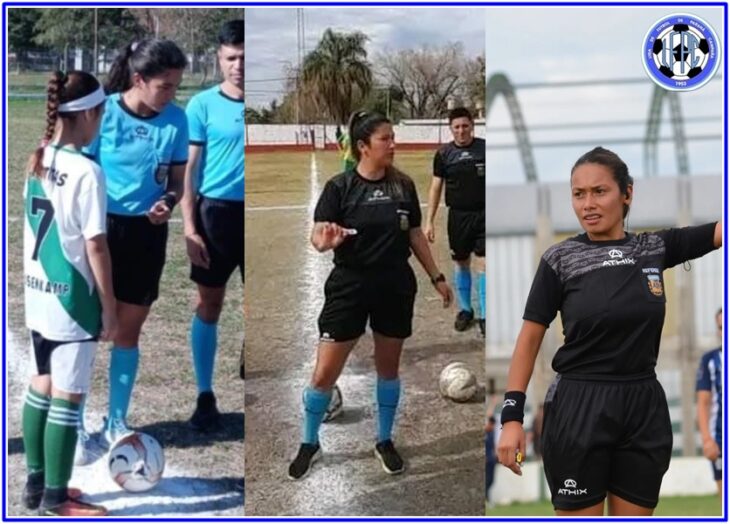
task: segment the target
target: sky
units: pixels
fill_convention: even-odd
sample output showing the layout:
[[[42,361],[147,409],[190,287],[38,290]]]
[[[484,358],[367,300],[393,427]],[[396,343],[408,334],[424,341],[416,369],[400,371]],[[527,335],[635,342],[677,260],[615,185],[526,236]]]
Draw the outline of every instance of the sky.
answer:
[[[428,45],[434,47],[452,42],[461,42],[468,57],[475,56],[484,51],[484,11],[480,8],[457,9],[453,8],[314,8],[304,8],[305,32],[305,52],[314,49],[325,29],[330,28],[339,31],[362,31],[370,37],[367,48],[370,61],[378,53]],[[282,81],[261,81],[269,79],[282,79],[284,66],[297,63],[297,22],[296,9],[282,8],[246,8],[246,97],[248,106],[256,108],[268,104],[273,98],[281,98],[283,87]]]
[[[643,151],[641,141],[644,135],[654,85],[645,74],[641,58],[642,43],[647,32],[659,18],[678,12],[676,8],[646,8],[620,7],[602,8],[511,7],[507,8],[484,8],[487,78],[497,72],[506,73],[513,84],[536,82],[622,78],[645,78],[645,82],[636,84],[569,88],[518,89],[517,95],[532,143],[591,140],[617,152],[628,164],[631,172],[638,177],[643,176]],[[686,135],[720,135],[722,131],[722,81],[715,80],[696,91],[680,94],[681,110],[685,118],[710,117],[710,121],[685,123]],[[577,158],[593,146],[564,146],[553,148],[534,148],[539,180],[550,181],[568,180],[570,169]],[[525,179],[517,149],[487,150],[488,184],[518,184]],[[715,139],[706,141],[688,141],[691,174],[722,174],[722,141]],[[487,143],[491,145],[516,143],[507,106],[502,96],[495,101],[487,121]],[[720,40],[721,51],[725,53],[724,30],[721,8],[697,8],[690,11],[712,25]],[[660,144],[659,175],[676,175],[676,159],[672,142]],[[560,131],[539,129],[543,125],[587,123],[589,127]],[[665,106],[660,136],[672,137],[668,110]],[[638,138],[636,144],[625,145],[611,144],[609,138]],[[608,123],[636,121],[636,125],[599,126]]]

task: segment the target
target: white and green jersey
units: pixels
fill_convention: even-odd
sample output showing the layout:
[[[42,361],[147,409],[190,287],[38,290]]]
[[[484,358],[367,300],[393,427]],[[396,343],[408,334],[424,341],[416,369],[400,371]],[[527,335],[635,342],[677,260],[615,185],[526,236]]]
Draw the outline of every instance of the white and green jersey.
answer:
[[[48,169],[46,176],[41,179],[31,176],[27,179],[24,191],[25,209],[24,234],[24,275],[26,326],[50,340],[59,341],[78,341],[98,336],[101,325],[101,307],[86,253],[85,241],[106,232],[106,187],[101,168],[96,164],[73,149],[49,146],[44,151],[43,166]]]

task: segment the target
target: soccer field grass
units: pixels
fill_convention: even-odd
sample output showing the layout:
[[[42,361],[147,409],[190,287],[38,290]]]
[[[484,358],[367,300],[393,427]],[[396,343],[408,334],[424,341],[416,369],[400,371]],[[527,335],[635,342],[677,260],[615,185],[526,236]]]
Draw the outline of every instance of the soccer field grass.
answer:
[[[720,497],[713,495],[708,496],[691,496],[661,497],[654,516],[720,516],[722,512],[722,501]],[[486,516],[551,516],[555,514],[553,508],[549,501],[531,503],[520,503],[504,506],[497,506],[486,511]]]
[[[220,433],[200,434],[188,429],[187,422],[195,406],[196,390],[188,341],[189,328],[195,303],[195,286],[190,280],[179,210],[175,210],[170,225],[166,263],[160,287],[160,298],[154,305],[142,332],[140,369],[130,409],[129,422],[132,427],[153,434],[163,445],[169,468],[168,480],[154,492],[163,498],[124,498],[118,493],[105,493],[97,502],[106,503],[109,499],[116,515],[211,514],[241,515],[243,511],[241,495],[232,490],[234,480],[243,475],[243,418],[244,404],[243,383],[238,376],[238,363],[243,333],[243,285],[237,272],[231,277],[219,326],[215,386],[225,426]],[[16,347],[8,348],[8,472],[8,515],[21,515],[25,513],[20,504],[20,493],[25,476],[20,421],[20,409],[27,381],[28,359],[24,318],[22,275],[22,191],[26,159],[42,136],[45,124],[45,106],[41,101],[13,100],[8,104],[8,155],[6,229],[8,240],[7,263],[8,326]],[[98,350],[91,393],[87,405],[87,421],[91,430],[97,430],[107,403],[108,344],[101,344]],[[77,487],[88,490],[98,488],[93,483]]]

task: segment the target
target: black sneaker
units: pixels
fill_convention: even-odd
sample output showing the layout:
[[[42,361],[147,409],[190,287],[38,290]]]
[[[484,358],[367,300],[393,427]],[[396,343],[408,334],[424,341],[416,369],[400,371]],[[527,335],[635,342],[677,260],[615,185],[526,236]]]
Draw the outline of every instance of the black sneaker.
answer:
[[[481,335],[484,339],[485,335],[485,319],[481,318],[483,319],[479,319],[478,324],[479,322],[479,327],[481,334]]]
[[[391,475],[401,474],[404,470],[404,463],[394,446],[392,440],[389,439],[376,444],[375,451],[375,455],[380,461],[385,472]]]
[[[212,392],[203,392],[198,396],[196,408],[190,420],[190,424],[195,430],[206,432],[220,429],[220,419],[221,415],[217,408],[216,397]]]
[[[300,480],[307,476],[311,469],[311,467],[321,456],[321,449],[319,444],[312,444],[302,443],[300,447],[297,455],[290,465],[288,472],[288,477],[293,480]]]
[[[473,311],[469,311],[461,310],[457,315],[454,326],[455,330],[461,332],[466,331],[470,326],[474,318],[474,314]]]

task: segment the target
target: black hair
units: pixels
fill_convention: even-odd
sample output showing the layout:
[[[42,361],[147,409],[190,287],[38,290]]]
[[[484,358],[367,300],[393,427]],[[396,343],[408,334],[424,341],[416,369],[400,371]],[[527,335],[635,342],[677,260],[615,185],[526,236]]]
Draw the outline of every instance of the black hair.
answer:
[[[59,111],[59,105],[76,100],[91,94],[100,87],[99,81],[91,74],[83,71],[73,70],[68,72],[56,71],[52,73],[47,83],[46,94],[46,126],[41,143],[28,160],[27,170],[30,175],[41,177],[45,171],[42,166],[43,150],[45,146],[53,137],[58,119],[74,120],[82,111]],[[94,109],[98,110],[101,103]]]
[[[488,422],[492,423],[496,423],[496,418],[494,416],[489,416],[488,421]]]
[[[581,156],[576,162],[571,170],[571,177],[576,169],[583,164],[592,163],[598,164],[608,168],[612,173],[614,179],[618,185],[620,192],[627,197],[629,196],[629,186],[633,186],[634,181],[624,161],[614,152],[599,146]],[[623,217],[626,218],[630,208],[629,204],[624,204],[623,211]]]
[[[468,118],[470,122],[473,122],[473,116],[467,108],[463,107],[458,107],[449,111],[448,116],[448,121],[450,125],[454,119],[465,117]]]
[[[360,140],[369,146],[371,137],[379,127],[385,124],[391,124],[391,121],[385,116],[377,112],[357,111],[352,114],[348,123],[348,131],[350,142],[351,155],[356,161],[360,161],[361,155],[357,145]],[[396,194],[402,194],[404,184],[413,183],[409,177],[393,166],[389,166],[385,172],[385,181],[393,184],[393,188]]]
[[[146,39],[139,42],[131,43],[123,49],[113,62],[106,82],[105,89],[108,94],[126,91],[132,87],[132,73],[138,73],[146,80],[159,75],[170,69],[181,70],[187,66],[187,58],[181,49],[172,41],[161,39]]]
[[[244,44],[245,26],[244,19],[234,20],[226,22],[221,28],[218,37],[218,42],[220,46],[226,45],[231,46],[236,46]]]

